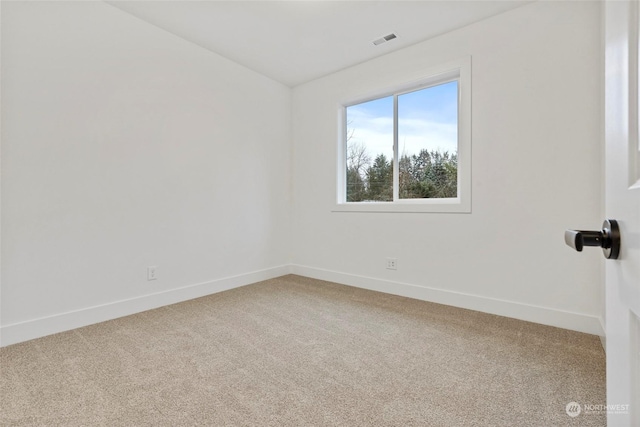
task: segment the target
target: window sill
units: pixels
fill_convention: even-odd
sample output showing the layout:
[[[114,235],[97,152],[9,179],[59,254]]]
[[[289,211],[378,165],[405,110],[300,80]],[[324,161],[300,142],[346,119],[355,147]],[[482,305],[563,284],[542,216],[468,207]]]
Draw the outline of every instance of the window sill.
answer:
[[[332,212],[369,212],[373,213],[377,212],[388,213],[471,213],[470,203],[464,203],[457,199],[434,199],[427,201],[380,202],[362,202],[338,203],[334,205]]]

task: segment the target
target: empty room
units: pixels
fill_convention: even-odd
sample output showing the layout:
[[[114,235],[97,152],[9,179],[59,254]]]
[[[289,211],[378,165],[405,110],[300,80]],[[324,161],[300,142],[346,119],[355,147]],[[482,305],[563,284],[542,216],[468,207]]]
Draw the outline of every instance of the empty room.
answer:
[[[56,1],[0,1],[0,426],[640,426],[640,8],[637,1]]]

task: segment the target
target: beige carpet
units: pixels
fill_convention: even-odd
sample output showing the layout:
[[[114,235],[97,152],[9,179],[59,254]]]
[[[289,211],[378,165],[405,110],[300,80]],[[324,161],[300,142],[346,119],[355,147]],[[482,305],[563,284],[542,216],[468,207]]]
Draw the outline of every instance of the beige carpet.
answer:
[[[595,405],[605,403],[605,358],[598,337],[486,314],[398,297],[295,276],[288,276],[0,349],[0,425],[74,426],[372,426],[604,426],[605,414],[583,413],[572,419],[564,410],[569,401]]]

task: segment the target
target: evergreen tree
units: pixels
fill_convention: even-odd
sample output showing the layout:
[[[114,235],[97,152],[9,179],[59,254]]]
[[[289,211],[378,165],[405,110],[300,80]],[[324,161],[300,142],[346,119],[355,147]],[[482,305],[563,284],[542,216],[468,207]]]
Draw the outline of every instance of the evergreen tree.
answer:
[[[365,182],[359,172],[356,168],[351,167],[347,169],[347,189],[346,187],[347,202],[355,202],[364,201],[366,196]]]
[[[386,156],[383,154],[379,154],[375,159],[372,165],[367,170],[366,176],[367,182],[367,199],[373,201],[393,201],[393,171],[391,162],[387,160]]]
[[[458,161],[457,154],[423,149],[417,154],[409,155],[403,154],[398,161],[399,171],[399,199],[440,198],[457,198]],[[363,144],[354,144],[348,147],[347,160],[347,202],[370,201],[393,201],[393,161],[380,153],[372,162]]]

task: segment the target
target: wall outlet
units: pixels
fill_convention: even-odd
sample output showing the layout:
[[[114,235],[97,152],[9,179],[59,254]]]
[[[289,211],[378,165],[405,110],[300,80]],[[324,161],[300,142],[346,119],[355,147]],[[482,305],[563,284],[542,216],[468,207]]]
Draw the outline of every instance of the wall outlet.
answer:
[[[147,269],[147,280],[149,281],[158,279],[157,278],[157,266],[148,266]]]
[[[397,270],[397,259],[395,258],[387,258],[386,261],[386,268],[392,270]]]

